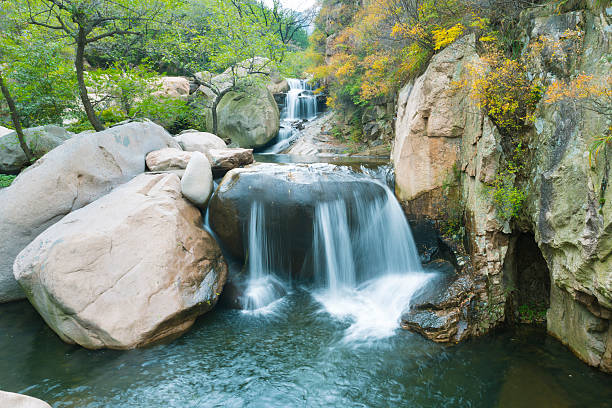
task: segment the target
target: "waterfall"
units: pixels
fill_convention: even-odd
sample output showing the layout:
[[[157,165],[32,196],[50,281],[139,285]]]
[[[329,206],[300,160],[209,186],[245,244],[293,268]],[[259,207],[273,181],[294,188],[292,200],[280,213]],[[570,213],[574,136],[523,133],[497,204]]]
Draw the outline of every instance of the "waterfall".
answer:
[[[254,201],[251,206],[249,225],[248,242],[248,268],[249,280],[247,285],[247,289],[242,300],[242,305],[245,310],[260,310],[266,312],[265,308],[281,298],[287,293],[284,285],[275,275],[275,265],[278,265],[279,257],[282,257],[282,253],[275,250],[275,242],[268,236],[271,232],[266,229],[265,220],[265,210],[261,202]]]
[[[302,270],[311,268],[314,279],[313,295],[325,311],[341,320],[351,321],[351,325],[347,331],[347,339],[381,338],[393,334],[398,327],[401,315],[409,305],[411,296],[433,276],[423,271],[411,232],[402,210],[393,193],[386,185],[365,175],[348,172],[339,172],[318,176],[315,168],[311,168],[312,177],[338,178],[343,183],[313,183],[312,193],[319,197],[312,209],[312,225],[309,231],[312,235],[311,248],[307,248]],[[249,282],[245,305],[246,309],[258,309],[282,298],[287,291],[279,276],[287,276],[292,261],[282,256],[290,251],[293,235],[304,234],[303,230],[283,234],[277,221],[272,225],[265,224],[274,214],[267,214],[264,203],[254,201],[251,205],[250,221],[248,228],[248,260]]]
[[[317,101],[310,85],[306,80],[288,78],[287,80],[290,88],[286,96],[285,105],[282,114],[281,120],[285,120],[290,121],[304,119],[313,119],[317,114]]]

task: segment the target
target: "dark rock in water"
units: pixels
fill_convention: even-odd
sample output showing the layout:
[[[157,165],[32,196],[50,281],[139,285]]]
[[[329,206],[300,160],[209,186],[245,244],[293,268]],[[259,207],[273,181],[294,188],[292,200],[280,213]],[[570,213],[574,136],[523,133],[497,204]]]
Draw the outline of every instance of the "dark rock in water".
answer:
[[[326,164],[299,164],[285,165],[262,163],[231,171],[224,177],[210,202],[209,215],[211,227],[232,255],[242,259],[246,258],[249,221],[253,202],[260,202],[266,215],[266,226],[269,236],[274,237],[272,252],[278,254],[279,269],[286,272],[291,271],[294,278],[312,278],[312,265],[303,267],[304,259],[312,247],[313,237],[313,222],[316,206],[321,203],[342,200],[347,203],[349,222],[356,223],[356,212],[350,208],[375,199],[387,200],[386,191],[383,186],[365,177],[359,177],[342,167]]]
[[[427,265],[426,269],[439,272],[439,274],[417,293],[412,300],[410,310],[402,316],[401,324],[404,329],[413,330],[436,342],[458,342],[467,337],[474,296],[474,283],[470,275],[456,275],[454,266],[450,262],[442,260],[437,260]]]

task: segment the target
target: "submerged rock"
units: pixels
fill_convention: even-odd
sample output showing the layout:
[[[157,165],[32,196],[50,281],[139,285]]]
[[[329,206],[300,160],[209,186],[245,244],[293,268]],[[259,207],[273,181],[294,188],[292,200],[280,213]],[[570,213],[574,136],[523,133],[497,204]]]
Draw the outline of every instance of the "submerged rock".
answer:
[[[156,175],[143,174],[98,200],[68,215],[43,233],[18,255],[14,268],[15,276],[28,298],[49,325],[64,341],[92,349],[103,348],[127,349],[143,346],[184,333],[199,316],[214,307],[226,279],[227,267],[215,239],[202,228],[201,213],[182,197],[179,178],[174,174]]]
[[[10,187],[0,190],[0,212],[2,219],[0,228],[0,302],[22,299],[24,295],[13,276],[13,262],[18,253],[37,236],[67,214],[92,202],[111,191],[115,187],[128,181],[145,170],[145,157],[148,152],[168,147],[178,148],[176,141],[161,127],[150,122],[134,122],[96,133],[77,135],[45,155],[32,166],[18,176]]]
[[[53,125],[47,125],[33,128],[24,129],[24,133],[26,142],[36,157],[41,157],[75,135],[61,127]],[[16,132],[9,129],[3,128],[9,131],[4,133],[0,128],[0,173],[17,173],[28,163],[24,153],[20,146]]]
[[[36,398],[21,394],[14,393],[2,391],[0,391],[0,407],[13,408],[51,408],[51,406],[45,402]]]
[[[470,328],[472,322],[471,311],[474,306],[474,290],[475,283],[470,275],[457,275],[453,266],[449,261],[438,260],[427,265],[426,270],[434,271],[439,274],[432,279],[411,299],[410,310],[402,315],[401,322],[402,328],[415,331],[436,342],[444,343],[461,341],[471,333]]]

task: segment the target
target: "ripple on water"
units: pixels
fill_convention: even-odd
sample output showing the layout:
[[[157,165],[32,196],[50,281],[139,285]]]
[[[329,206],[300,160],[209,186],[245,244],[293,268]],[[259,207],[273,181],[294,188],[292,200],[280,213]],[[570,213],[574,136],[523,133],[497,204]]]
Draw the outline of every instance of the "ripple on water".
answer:
[[[48,329],[30,306],[24,302],[0,306],[0,389],[27,393],[50,402],[55,407],[103,408],[194,407],[378,407],[398,406],[421,407],[517,407],[532,398],[537,398],[538,407],[557,406],[562,401],[567,406],[612,407],[611,378],[584,365],[555,340],[538,331],[528,330],[500,333],[455,346],[445,346],[430,342],[417,335],[400,330],[385,338],[371,339],[357,347],[343,340],[352,322],[320,312],[322,305],[303,290],[296,290],[287,296],[278,314],[267,316],[254,316],[231,310],[217,310],[202,317],[186,335],[171,343],[134,351],[91,351],[64,344]]]

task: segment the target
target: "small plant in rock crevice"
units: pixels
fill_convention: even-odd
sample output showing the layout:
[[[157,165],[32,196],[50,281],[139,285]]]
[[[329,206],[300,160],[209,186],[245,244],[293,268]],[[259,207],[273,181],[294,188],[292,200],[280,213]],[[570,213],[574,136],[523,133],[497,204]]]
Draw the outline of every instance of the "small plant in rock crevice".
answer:
[[[0,174],[0,188],[5,188],[10,186],[16,177],[15,175]]]
[[[488,186],[488,191],[491,197],[499,219],[503,222],[508,222],[514,217],[518,217],[523,207],[523,204],[528,194],[517,185],[517,178],[524,167],[524,158],[526,151],[519,142],[513,151],[513,155],[504,168],[497,173],[495,179]]]

